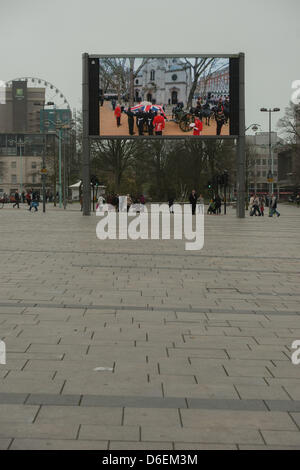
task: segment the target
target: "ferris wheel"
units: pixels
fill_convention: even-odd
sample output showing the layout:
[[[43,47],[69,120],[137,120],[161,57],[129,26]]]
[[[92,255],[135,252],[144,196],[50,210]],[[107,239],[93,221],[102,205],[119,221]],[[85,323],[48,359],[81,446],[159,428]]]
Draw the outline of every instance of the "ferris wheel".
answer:
[[[12,87],[12,81],[27,81],[27,86],[33,88],[45,88],[45,102],[52,102],[55,104],[56,108],[61,109],[66,108],[70,110],[70,105],[67,99],[60,89],[47,80],[41,78],[33,77],[19,77],[6,82],[6,87]]]

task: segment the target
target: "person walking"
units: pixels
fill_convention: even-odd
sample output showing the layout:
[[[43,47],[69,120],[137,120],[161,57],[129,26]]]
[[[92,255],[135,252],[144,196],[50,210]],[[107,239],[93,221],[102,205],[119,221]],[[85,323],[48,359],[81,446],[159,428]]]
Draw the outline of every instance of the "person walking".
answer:
[[[261,215],[261,216],[265,216],[264,215],[265,199],[263,195],[262,195],[260,199],[260,203],[259,207]]]
[[[30,208],[28,209],[31,213],[32,208],[36,209],[35,210],[36,213],[38,211],[38,207],[39,203],[35,195],[34,195],[30,205]]]
[[[189,201],[191,205],[192,209],[192,215],[195,215],[195,213],[198,197],[195,190],[193,189],[189,197]]]
[[[277,198],[275,194],[273,192],[270,202],[270,210],[269,217],[271,217],[275,214],[276,214],[278,218],[280,215],[279,211],[277,209]]]
[[[16,205],[19,210],[20,197],[19,193],[16,190],[14,197],[15,201],[13,205],[13,209]]]
[[[220,197],[218,193],[214,199],[215,205],[216,214],[220,215],[221,213],[221,208],[222,202]]]
[[[174,214],[174,207],[173,209],[174,201],[175,199],[173,195],[170,195],[168,198],[169,212],[172,214]]]
[[[114,111],[114,114],[116,118],[117,123],[117,127],[120,127],[121,123],[121,108],[119,104],[118,103]]]
[[[27,202],[28,206],[30,206],[31,200],[31,195],[29,191],[28,190],[25,196],[25,198]]]

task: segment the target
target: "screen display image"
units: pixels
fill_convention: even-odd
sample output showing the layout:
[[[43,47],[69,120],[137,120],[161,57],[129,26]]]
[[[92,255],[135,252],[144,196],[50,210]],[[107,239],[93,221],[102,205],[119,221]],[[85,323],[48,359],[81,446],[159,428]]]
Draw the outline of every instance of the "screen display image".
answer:
[[[97,79],[98,95],[94,92],[94,96],[98,101],[97,108],[93,114],[98,113],[98,123],[92,127],[95,131],[99,127],[99,133],[91,132],[102,137],[154,137],[159,136],[168,137],[227,136],[231,135],[230,94],[231,87],[230,80],[230,58],[222,57],[155,57],[124,57],[108,56],[99,58],[92,63],[97,66]],[[90,87],[96,85],[90,81]]]

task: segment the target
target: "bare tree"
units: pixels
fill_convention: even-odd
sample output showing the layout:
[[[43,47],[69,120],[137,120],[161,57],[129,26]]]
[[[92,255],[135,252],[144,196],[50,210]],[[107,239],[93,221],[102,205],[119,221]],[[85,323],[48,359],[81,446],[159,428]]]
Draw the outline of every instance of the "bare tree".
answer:
[[[279,132],[285,140],[285,149],[290,151],[292,155],[293,165],[293,180],[298,187],[300,184],[300,105],[296,105],[290,102],[289,106],[285,110],[285,115],[279,120],[278,125]]]
[[[119,101],[124,94],[128,94],[129,84],[129,71],[127,66],[126,68],[126,58],[105,58],[100,60],[100,84],[101,88],[106,88],[106,90],[110,87],[115,90],[118,96]]]
[[[129,69],[129,106],[133,106],[134,102],[134,81],[144,66],[149,62],[150,58],[144,58],[141,63],[136,70],[134,70],[135,60],[137,60],[133,57],[129,59],[130,66]]]
[[[123,139],[109,139],[111,140],[96,141],[92,147],[92,153],[93,167],[98,171],[110,172],[114,179],[115,192],[119,192],[122,180],[125,172],[133,162],[140,150],[141,142],[133,140]]]
[[[187,104],[187,108],[190,108],[192,106],[192,102],[198,83],[200,77],[210,65],[214,64],[216,60],[215,58],[201,58],[197,57],[196,59],[195,57],[195,62],[193,63],[189,59],[185,58],[186,65],[191,68],[192,74],[192,83],[188,98]]]

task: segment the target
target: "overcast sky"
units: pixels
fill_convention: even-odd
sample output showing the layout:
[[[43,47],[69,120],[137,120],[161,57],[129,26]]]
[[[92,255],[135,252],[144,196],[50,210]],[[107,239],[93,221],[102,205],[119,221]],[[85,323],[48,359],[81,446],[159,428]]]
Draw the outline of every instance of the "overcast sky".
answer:
[[[300,0],[223,0],[187,2],[183,0],[114,0],[109,2],[100,0],[0,0],[1,23],[0,34],[0,80],[8,80],[22,76],[40,77],[51,82],[65,94],[72,107],[81,108],[81,53],[86,52],[97,54],[122,53],[188,53],[193,54],[246,52],[246,125],[256,122],[262,125],[263,131],[268,129],[267,115],[259,112],[260,107],[279,107],[283,110],[288,104],[291,94],[291,82],[300,78],[300,30],[299,26],[300,10]]]

